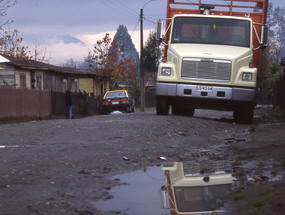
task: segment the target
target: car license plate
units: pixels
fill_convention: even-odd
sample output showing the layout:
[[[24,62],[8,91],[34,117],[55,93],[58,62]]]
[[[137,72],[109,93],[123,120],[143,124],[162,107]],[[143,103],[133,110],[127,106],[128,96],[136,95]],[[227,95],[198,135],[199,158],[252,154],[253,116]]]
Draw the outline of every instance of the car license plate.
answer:
[[[198,85],[196,88],[197,91],[200,92],[212,92],[213,91],[213,87],[211,86],[204,86]]]
[[[113,105],[118,104],[120,103],[118,102],[112,102]]]

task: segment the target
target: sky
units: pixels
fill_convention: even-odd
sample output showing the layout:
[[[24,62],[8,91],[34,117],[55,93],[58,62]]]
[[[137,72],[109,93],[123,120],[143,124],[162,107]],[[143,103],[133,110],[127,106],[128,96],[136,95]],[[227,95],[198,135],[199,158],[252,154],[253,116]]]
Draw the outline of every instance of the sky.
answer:
[[[166,14],[166,6],[167,0],[17,0],[16,4],[7,10],[7,16],[0,19],[10,19],[14,22],[4,27],[19,30],[20,37],[24,39],[23,44],[28,45],[31,50],[38,50],[49,59],[49,63],[59,65],[66,63],[67,60],[72,59],[75,61],[83,61],[88,54],[88,52],[93,50],[93,47],[97,40],[102,39],[107,32],[113,38],[119,25],[124,25],[126,26],[138,52],[140,49],[139,45],[140,37],[140,25],[139,21],[140,9],[143,8],[144,16],[144,40],[146,40],[150,32],[155,30],[157,20],[165,18]],[[285,0],[268,0],[276,6],[279,5],[285,8]],[[190,2],[196,0],[185,0]]]

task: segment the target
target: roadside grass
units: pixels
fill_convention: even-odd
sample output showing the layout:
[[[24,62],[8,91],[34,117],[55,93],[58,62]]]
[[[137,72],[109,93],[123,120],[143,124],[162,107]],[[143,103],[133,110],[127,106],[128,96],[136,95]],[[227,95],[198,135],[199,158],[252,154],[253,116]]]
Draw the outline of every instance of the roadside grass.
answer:
[[[13,124],[27,122],[34,121],[38,121],[43,120],[36,117],[33,118],[29,118],[13,119],[0,119],[0,125],[3,124]],[[64,119],[68,119],[66,115],[62,115],[62,114],[60,115],[53,115],[49,118],[45,118],[48,120],[49,119],[55,120]],[[73,119],[79,119],[87,116],[82,116],[78,114],[74,114],[72,118]]]
[[[232,192],[228,196],[228,198],[233,201],[235,209],[236,214],[241,214],[245,215],[256,214],[262,215],[273,214],[283,214],[285,208],[284,199],[284,193],[285,189],[284,186],[284,182],[270,182],[268,183],[260,184],[257,186],[251,186],[244,189],[242,188]]]
[[[37,118],[26,118],[22,119],[12,119],[0,120],[0,124],[13,124],[25,122],[35,121],[39,121],[39,119]]]
[[[243,155],[245,156],[240,156],[236,158],[237,161],[252,160],[256,158],[256,156],[254,155]]]
[[[278,164],[272,165],[276,168],[284,168],[285,166],[285,155],[284,155],[279,158],[278,159],[280,162],[280,164]]]
[[[236,189],[228,195],[228,198],[231,202],[231,206],[230,210],[232,210],[231,215],[254,215],[252,214],[265,215],[272,214],[277,215],[281,215],[285,214],[285,182],[283,178],[282,180],[273,182],[267,181],[257,181],[252,184],[247,184],[246,187],[243,183]],[[266,151],[262,150],[253,152],[250,154],[241,155],[235,159],[238,163],[242,163],[252,161],[260,161],[262,166],[262,162],[268,160],[275,160],[277,164],[273,164],[270,170],[272,175],[284,174],[285,164],[284,144],[276,142],[272,143],[270,142],[266,142],[273,145],[271,147],[277,147],[276,150],[272,150]],[[260,144],[260,141],[256,142],[252,142]]]
[[[274,108],[272,108],[268,109],[268,113],[273,116],[281,119],[285,120],[285,111],[281,109],[278,107]]]

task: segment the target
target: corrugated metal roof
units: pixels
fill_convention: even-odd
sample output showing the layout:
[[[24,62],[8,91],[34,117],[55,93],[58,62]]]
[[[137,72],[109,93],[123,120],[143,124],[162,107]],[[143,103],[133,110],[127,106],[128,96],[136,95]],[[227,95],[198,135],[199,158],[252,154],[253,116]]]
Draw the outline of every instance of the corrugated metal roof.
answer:
[[[4,57],[2,58],[9,60],[7,61],[2,62],[5,63],[12,65],[16,67],[19,67],[23,69],[36,70],[45,70],[47,71],[60,73],[67,74],[84,75],[88,75],[97,76],[96,73],[89,71],[85,70],[81,70],[72,68],[65,67],[61,67],[45,63],[33,60],[29,60],[18,58],[12,57],[7,55],[1,54],[0,56]]]

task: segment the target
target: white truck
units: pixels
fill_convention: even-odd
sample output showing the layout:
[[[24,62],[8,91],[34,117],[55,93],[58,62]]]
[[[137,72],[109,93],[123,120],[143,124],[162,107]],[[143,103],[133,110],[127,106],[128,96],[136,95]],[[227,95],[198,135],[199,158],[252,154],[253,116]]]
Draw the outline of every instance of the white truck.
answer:
[[[195,108],[211,109],[233,111],[233,117],[235,122],[240,123],[252,123],[256,102],[257,82],[261,69],[262,50],[266,47],[267,31],[265,23],[267,10],[268,0],[214,0],[210,1],[204,0],[193,0],[189,1],[179,0],[168,0],[166,21],[164,57],[158,69],[156,88],[156,111],[157,115],[168,115],[170,107],[172,108],[172,114],[181,115],[193,116]],[[209,5],[202,2],[211,3]],[[159,29],[157,33],[161,35]]]

